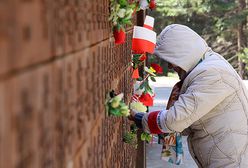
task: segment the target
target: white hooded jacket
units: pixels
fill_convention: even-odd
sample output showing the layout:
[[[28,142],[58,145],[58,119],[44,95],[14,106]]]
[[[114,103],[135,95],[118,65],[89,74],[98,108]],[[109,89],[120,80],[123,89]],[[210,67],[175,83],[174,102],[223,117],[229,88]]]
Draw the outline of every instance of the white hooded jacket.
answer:
[[[189,73],[184,81],[179,98],[170,109],[161,111],[156,121],[162,132],[168,132],[172,131],[181,132],[187,128],[190,128],[189,147],[192,155],[199,167],[203,167],[216,168],[220,167],[231,168],[237,167],[242,168],[248,168],[248,151],[247,147],[248,143],[248,93],[240,77],[228,62],[220,55],[212,51],[201,37],[191,29],[183,25],[173,24],[165,28],[160,35],[155,51],[155,54],[164,60],[174,64],[180,67],[184,70]],[[147,123],[151,112],[143,117],[143,126],[146,131],[150,131]],[[197,64],[202,58],[202,62]]]

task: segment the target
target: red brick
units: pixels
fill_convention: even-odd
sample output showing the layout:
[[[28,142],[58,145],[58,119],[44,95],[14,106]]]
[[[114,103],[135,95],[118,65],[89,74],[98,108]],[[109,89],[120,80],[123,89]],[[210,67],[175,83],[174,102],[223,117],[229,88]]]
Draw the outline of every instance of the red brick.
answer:
[[[36,117],[37,113],[35,113],[36,99],[37,91],[35,88],[37,78],[29,74],[16,78],[12,79],[7,82],[6,91],[7,96],[6,98],[8,107],[8,111],[12,117],[7,121],[11,123],[10,137],[10,143],[11,141],[10,147],[14,149],[11,163],[17,166],[22,167],[27,167],[27,168],[31,167],[38,166],[38,163],[36,151],[38,151],[38,145],[35,145],[36,142],[38,142],[37,129],[36,123],[38,123]]]
[[[4,82],[0,83],[0,125],[0,167],[0,168],[11,167],[13,167],[13,152],[14,154],[12,141],[11,134],[11,122],[10,124],[11,119],[11,115],[9,112],[7,107],[8,105],[6,98],[5,85],[5,83]]]
[[[131,42],[132,34],[131,27],[128,28],[127,39],[126,43],[118,46],[114,44],[114,39],[112,35],[111,25],[108,20],[109,12],[109,0],[77,1],[40,1],[36,0],[26,1],[19,1],[9,0],[7,9],[16,11],[9,15],[6,10],[0,11],[0,23],[11,23],[15,25],[7,24],[0,29],[0,75],[5,74],[6,78],[0,82],[0,159],[1,167],[8,168],[20,167],[65,168],[104,167],[134,167],[135,149],[122,142],[122,136],[129,126],[125,119],[106,115],[105,104],[106,94],[113,89],[118,93],[124,92],[126,104],[130,101],[132,89],[130,65],[131,57]],[[1,18],[2,14],[8,15],[7,19]],[[12,69],[14,73],[8,74]]]
[[[13,21],[14,28],[11,33],[11,50],[13,51],[12,60],[12,68],[16,69],[17,68],[21,68],[47,60],[51,57],[51,48],[50,33],[49,26],[47,22],[47,7],[45,1],[34,0],[32,1],[24,1],[26,2],[19,1],[9,0],[16,3],[10,8],[15,12],[15,17]]]
[[[11,1],[5,1],[0,3],[0,26],[1,24],[0,31],[0,75],[7,72],[11,67],[11,64],[13,60],[11,60],[11,41],[10,36],[11,38],[11,33],[13,33],[13,18],[14,20],[13,13],[8,11],[12,10],[11,9],[12,4]]]
[[[8,68],[10,65],[9,61],[8,63],[9,49],[9,43],[7,37],[3,37],[5,36],[1,35],[1,31],[0,33],[0,75],[4,73],[6,73],[9,68]]]
[[[77,140],[77,134],[76,123],[77,119],[75,107],[76,107],[76,66],[75,68],[76,63],[74,55],[70,55],[70,56],[63,61],[65,61],[63,75],[64,73],[63,86],[64,84],[63,97],[63,125],[64,135],[63,140],[64,138],[65,155],[65,159],[66,161],[72,158],[73,158],[73,156],[76,151],[76,147],[78,143]]]
[[[14,147],[13,148],[13,152],[10,156],[14,159],[10,162],[17,166],[24,167],[53,167],[54,163],[54,143],[53,145],[54,137],[53,108],[52,81],[52,70],[50,66],[44,66],[43,68],[27,73],[21,75],[15,78],[8,80],[6,84],[6,95],[8,95],[6,99],[8,107],[8,111],[12,118],[7,119],[7,122],[10,122],[9,126],[10,142],[10,148]]]
[[[65,166],[65,148],[64,144],[65,128],[66,126],[64,122],[64,73],[64,60],[60,60],[55,62],[52,66],[53,78],[52,77],[54,100],[54,108],[53,113],[55,117],[53,122],[55,126],[54,131],[54,135],[55,139],[54,144],[55,142],[55,149],[54,153],[55,157],[55,168],[64,168]]]

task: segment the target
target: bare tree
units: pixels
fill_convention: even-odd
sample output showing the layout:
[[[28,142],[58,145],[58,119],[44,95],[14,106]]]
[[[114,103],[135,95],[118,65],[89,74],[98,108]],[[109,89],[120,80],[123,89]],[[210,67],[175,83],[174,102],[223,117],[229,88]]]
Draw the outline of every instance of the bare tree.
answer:
[[[246,25],[247,22],[246,19],[245,20],[239,23],[238,26],[237,33],[237,37],[238,51],[240,51],[238,52],[243,51],[241,50],[247,46],[247,40],[245,36],[244,29]],[[245,63],[243,62],[241,58],[239,58],[239,73],[242,79],[244,79],[245,75]],[[239,9],[238,12],[242,12],[246,7],[246,0],[238,0]]]

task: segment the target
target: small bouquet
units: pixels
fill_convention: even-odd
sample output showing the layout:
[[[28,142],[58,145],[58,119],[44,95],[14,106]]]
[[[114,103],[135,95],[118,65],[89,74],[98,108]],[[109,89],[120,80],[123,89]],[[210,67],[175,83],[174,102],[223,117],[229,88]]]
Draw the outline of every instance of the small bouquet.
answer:
[[[147,107],[142,103],[140,102],[134,102],[136,101],[132,102],[130,105],[130,108],[135,111],[142,112],[146,112],[147,111]]]
[[[123,142],[130,144],[136,147],[137,147],[137,131],[138,129],[135,124],[132,124],[130,127],[130,131],[124,133],[123,138]]]
[[[124,142],[128,144],[130,144],[136,147],[137,147],[137,133],[138,129],[135,124],[132,124],[130,127],[130,131],[124,133],[123,139],[123,143]],[[144,131],[141,135],[140,139],[143,141],[150,142],[152,138],[152,135],[149,134],[145,132]]]
[[[116,44],[121,44],[125,42],[126,35],[125,34],[125,26],[128,25],[132,25],[132,17],[134,12],[137,11],[138,7],[137,2],[135,1],[131,3],[128,2],[128,0],[110,0],[110,9],[111,15],[110,13],[109,21],[111,21],[113,25],[113,29],[115,41]]]
[[[129,108],[125,103],[123,99],[123,93],[116,95],[113,90],[112,92],[111,92],[107,95],[106,106],[106,111],[107,111],[109,115],[118,116],[128,116],[130,115],[130,111]]]

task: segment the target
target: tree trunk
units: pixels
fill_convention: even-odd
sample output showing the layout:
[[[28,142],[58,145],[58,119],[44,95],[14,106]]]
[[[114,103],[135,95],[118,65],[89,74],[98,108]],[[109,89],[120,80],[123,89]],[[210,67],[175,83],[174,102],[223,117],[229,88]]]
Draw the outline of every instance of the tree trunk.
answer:
[[[246,26],[246,20],[245,20],[240,23],[239,22],[237,34],[238,49],[239,53],[243,48],[247,46],[247,42],[244,31],[244,27]],[[246,78],[245,77],[245,64],[242,60],[242,59],[239,58],[239,73],[242,79]],[[244,0],[238,0],[239,6],[239,12],[240,12],[246,8],[246,1]]]

